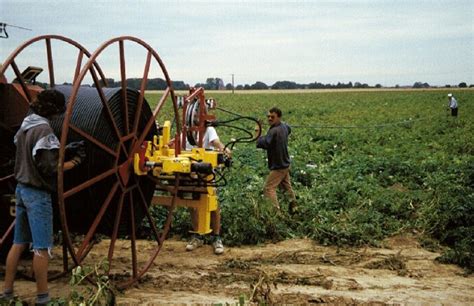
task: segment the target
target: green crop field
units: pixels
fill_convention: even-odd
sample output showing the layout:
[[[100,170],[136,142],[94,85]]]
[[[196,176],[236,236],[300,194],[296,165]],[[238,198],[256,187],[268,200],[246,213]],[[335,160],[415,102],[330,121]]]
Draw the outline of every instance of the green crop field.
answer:
[[[255,144],[236,144],[233,153],[233,166],[226,174],[227,185],[219,189],[220,204],[222,208],[223,239],[227,245],[253,244],[270,240],[276,241],[292,237],[309,237],[323,244],[342,245],[377,245],[386,237],[401,233],[415,233],[426,248],[444,248],[442,261],[457,263],[472,271],[474,264],[474,156],[474,90],[451,90],[346,91],[257,93],[237,94],[213,92],[206,95],[216,99],[219,106],[233,112],[265,120],[266,110],[275,105],[283,110],[283,120],[293,126],[288,148],[292,157],[291,177],[301,211],[294,218],[284,213],[279,215],[274,212],[270,203],[263,199],[262,190],[267,173],[265,152],[255,149]],[[191,226],[186,209],[179,209],[176,214],[173,230],[175,234],[186,235]],[[447,92],[453,92],[459,103],[459,117],[455,119],[447,114]],[[224,143],[239,136],[236,130],[223,127],[217,130]],[[172,118],[168,105],[160,114],[158,122]],[[219,120],[230,119],[233,115],[217,110],[215,114]],[[252,131],[254,123],[241,121],[240,126]],[[156,100],[155,93],[146,95],[149,101]],[[283,209],[289,202],[282,200]]]

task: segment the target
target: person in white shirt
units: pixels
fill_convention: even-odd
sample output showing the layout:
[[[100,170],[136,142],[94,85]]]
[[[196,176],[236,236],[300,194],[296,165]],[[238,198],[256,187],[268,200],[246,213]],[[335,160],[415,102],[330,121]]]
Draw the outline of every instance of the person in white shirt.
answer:
[[[448,96],[448,108],[451,109],[451,114],[453,117],[457,117],[458,113],[458,105],[457,101],[452,94],[453,93],[449,93]]]
[[[203,137],[203,147],[207,150],[216,150],[224,153],[228,156],[232,155],[231,154],[231,150],[224,145],[220,140],[215,128],[211,126],[206,128],[205,133]],[[212,234],[211,232],[213,243],[214,253],[218,255],[222,254],[224,251],[224,247],[220,236],[221,226],[221,216],[220,207],[218,206],[216,211],[211,212],[211,222]],[[192,251],[204,244],[204,240],[202,236],[195,234],[191,239],[186,246],[186,251]],[[192,220],[193,228],[194,230],[196,227],[197,217],[194,209],[190,207],[190,212]],[[193,147],[186,138],[186,150],[191,150]],[[174,144],[174,140],[172,140],[169,145],[171,146]]]
[[[220,140],[216,130],[214,127],[210,126],[208,128],[207,126],[205,133],[203,137],[203,147],[207,150],[212,150],[225,151],[225,154],[230,154],[230,150],[224,146]],[[186,150],[191,150],[193,147],[187,140],[186,143]]]

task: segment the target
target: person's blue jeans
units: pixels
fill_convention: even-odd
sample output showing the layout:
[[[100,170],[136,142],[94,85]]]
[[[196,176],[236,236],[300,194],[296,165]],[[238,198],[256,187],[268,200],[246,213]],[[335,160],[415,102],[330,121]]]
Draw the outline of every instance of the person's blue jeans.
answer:
[[[46,249],[50,250],[53,246],[53,217],[51,196],[50,192],[22,184],[18,182],[16,189],[16,216],[14,236],[14,244],[21,244],[32,243],[32,250],[38,250]]]

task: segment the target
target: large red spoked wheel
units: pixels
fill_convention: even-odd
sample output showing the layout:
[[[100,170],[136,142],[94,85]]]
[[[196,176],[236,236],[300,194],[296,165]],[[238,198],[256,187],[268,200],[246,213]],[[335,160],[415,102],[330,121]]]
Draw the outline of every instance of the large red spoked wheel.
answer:
[[[134,175],[133,162],[134,153],[138,151],[144,140],[150,140],[157,133],[156,120],[166,101],[172,100],[175,120],[179,123],[178,112],[172,84],[165,67],[157,53],[146,43],[136,38],[127,36],[109,40],[100,46],[91,56],[78,75],[76,81],[70,90],[64,89],[65,94],[69,97],[61,133],[60,165],[67,159],[65,146],[69,141],[85,140],[86,144],[87,158],[80,166],[66,173],[59,171],[58,180],[58,199],[61,221],[65,235],[65,241],[76,265],[88,265],[90,260],[95,263],[101,258],[91,258],[93,251],[100,233],[110,237],[102,240],[100,244],[102,248],[106,245],[106,254],[101,254],[109,261],[109,274],[116,279],[116,286],[122,289],[137,281],[149,268],[159,253],[170,227],[174,205],[169,208],[165,221],[159,224],[151,214],[149,205],[155,189],[155,182],[151,179]],[[92,68],[94,64],[102,55],[111,50],[118,53],[121,88],[102,88],[96,73]],[[126,64],[126,45],[146,50],[142,78],[139,91],[127,88],[126,69],[134,66]],[[157,66],[168,86],[157,100],[153,110],[145,100],[145,90],[149,81],[150,68],[152,64]],[[137,232],[143,219],[147,222],[155,243],[152,248],[144,249],[140,247]],[[130,260],[119,259],[115,260],[114,252],[117,248],[130,250]],[[87,74],[91,74],[94,83],[93,87],[86,87],[82,84]],[[84,234],[78,241],[77,237],[73,238],[72,232],[80,232]],[[174,188],[175,198],[179,179],[177,179]]]
[[[0,152],[0,187],[2,195],[2,215],[0,222],[0,255],[5,256],[11,243],[14,224],[14,218],[8,218],[11,214],[3,211],[11,210],[12,206],[4,207],[7,201],[14,202],[14,192],[16,183],[13,174],[14,157],[15,147],[13,143],[13,137],[27,113],[30,104],[42,88],[29,82],[21,72],[30,66],[47,69],[47,86],[53,89],[56,85],[56,69],[53,59],[54,51],[59,50],[56,54],[61,54],[62,58],[70,61],[71,65],[59,67],[62,72],[68,72],[66,82],[73,83],[77,77],[86,58],[90,58],[91,54],[81,45],[72,39],[57,35],[44,35],[36,37],[25,42],[16,48],[0,67],[0,109],[2,114],[0,118],[1,145]],[[94,62],[90,65],[100,77],[101,82],[105,82],[104,75],[98,64]],[[49,279],[56,278],[69,270],[65,264],[62,272],[52,272]],[[70,59],[63,52],[66,47],[77,51],[77,56],[72,55]],[[45,50],[41,52],[43,42]],[[67,255],[64,251],[63,255],[66,259]],[[13,83],[7,83],[7,78]]]

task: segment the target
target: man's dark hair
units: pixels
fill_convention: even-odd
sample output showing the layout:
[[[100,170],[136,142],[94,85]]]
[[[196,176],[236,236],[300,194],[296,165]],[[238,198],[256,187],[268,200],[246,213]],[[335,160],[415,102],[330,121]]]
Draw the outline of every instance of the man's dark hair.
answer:
[[[60,92],[56,90],[52,89],[48,89],[41,92],[32,103],[30,106],[34,113],[46,118],[55,115],[64,113],[66,106],[65,96]]]
[[[272,107],[269,111],[271,113],[275,113],[279,116],[277,117],[280,117],[282,116],[282,111],[278,108],[276,107]]]

